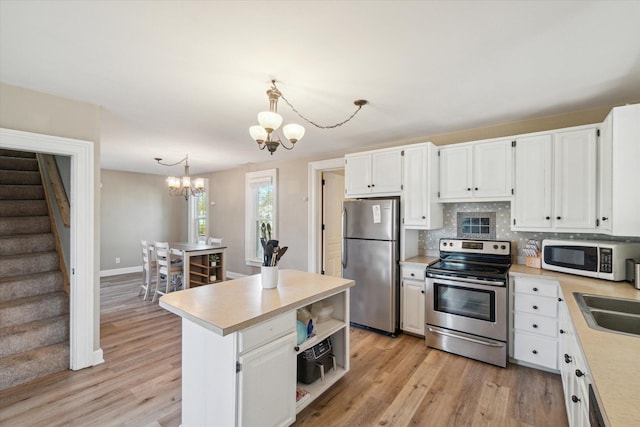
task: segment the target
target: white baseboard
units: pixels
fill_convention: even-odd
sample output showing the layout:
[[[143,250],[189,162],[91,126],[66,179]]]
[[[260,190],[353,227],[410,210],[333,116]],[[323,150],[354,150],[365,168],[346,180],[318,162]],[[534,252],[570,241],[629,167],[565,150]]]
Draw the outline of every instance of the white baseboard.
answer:
[[[139,266],[129,267],[125,268],[106,270],[101,270],[100,273],[100,277],[104,277],[117,275],[124,274],[139,272],[142,272],[142,267],[141,265]]]
[[[247,275],[239,273],[232,272],[230,271],[226,271],[226,278],[231,279],[235,279],[243,277],[246,277]]]
[[[94,351],[93,356],[93,365],[91,366],[95,366],[104,363],[103,352],[103,351],[100,347],[100,349]]]

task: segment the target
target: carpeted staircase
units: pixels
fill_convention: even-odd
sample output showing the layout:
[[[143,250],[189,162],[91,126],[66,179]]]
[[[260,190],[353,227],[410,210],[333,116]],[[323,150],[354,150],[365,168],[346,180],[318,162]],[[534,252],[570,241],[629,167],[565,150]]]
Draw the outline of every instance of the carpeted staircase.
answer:
[[[69,369],[69,297],[64,290],[64,280],[59,261],[36,157],[31,153],[0,149],[0,391],[58,371]]]

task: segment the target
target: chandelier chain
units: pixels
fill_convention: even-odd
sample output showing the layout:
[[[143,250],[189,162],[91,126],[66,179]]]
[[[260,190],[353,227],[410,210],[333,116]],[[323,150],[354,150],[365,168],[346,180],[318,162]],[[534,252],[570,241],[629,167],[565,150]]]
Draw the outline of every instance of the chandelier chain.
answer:
[[[309,119],[300,113],[287,99],[280,91],[280,97],[298,116],[307,122],[318,128],[323,129],[330,129],[339,127],[345,124],[351,120],[361,109],[364,103],[360,103],[356,102],[357,107],[355,111],[345,120],[341,122],[337,123],[333,125],[321,125]],[[272,81],[273,86],[277,89],[275,82],[276,81]]]

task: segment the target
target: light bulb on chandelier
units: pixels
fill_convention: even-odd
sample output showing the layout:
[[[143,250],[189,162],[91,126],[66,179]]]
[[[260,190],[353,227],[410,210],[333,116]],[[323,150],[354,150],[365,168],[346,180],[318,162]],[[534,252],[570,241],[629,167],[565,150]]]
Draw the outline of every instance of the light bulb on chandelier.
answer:
[[[278,130],[282,124],[283,118],[277,111],[278,100],[282,98],[293,111],[301,118],[316,127],[323,129],[336,128],[350,121],[360,110],[363,106],[367,104],[366,100],[357,100],[353,102],[357,107],[356,111],[347,119],[334,125],[325,126],[319,125],[300,114],[286,98],[282,94],[276,85],[276,81],[272,79],[272,86],[266,92],[269,99],[269,111],[265,111],[258,113],[258,125],[251,126],[249,129],[250,136],[258,143],[260,150],[267,148],[271,155],[281,146],[288,150],[292,150],[297,142],[302,139],[305,133],[305,127],[296,123],[292,123],[285,125],[282,129],[285,138],[290,142],[291,146],[287,146],[278,134]]]

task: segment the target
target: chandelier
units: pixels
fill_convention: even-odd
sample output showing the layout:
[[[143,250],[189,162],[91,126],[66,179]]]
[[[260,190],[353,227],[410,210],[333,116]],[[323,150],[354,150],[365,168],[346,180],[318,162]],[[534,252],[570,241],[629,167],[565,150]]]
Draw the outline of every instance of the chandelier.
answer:
[[[305,135],[305,128],[301,125],[294,123],[287,124],[282,129],[285,138],[290,142],[290,146],[286,145],[278,132],[283,120],[282,116],[277,111],[278,98],[282,98],[293,111],[302,119],[316,127],[323,129],[336,128],[350,121],[360,110],[363,106],[367,104],[366,100],[357,100],[353,103],[358,107],[351,116],[342,122],[326,126],[319,125],[300,114],[286,98],[282,94],[276,85],[276,80],[271,80],[272,86],[266,91],[269,101],[269,111],[265,111],[258,113],[258,121],[259,125],[251,126],[249,132],[252,138],[257,142],[260,149],[264,150],[266,147],[272,156],[279,145],[288,150],[292,150],[297,142]]]
[[[185,165],[184,167],[185,171],[183,177],[169,176],[167,182],[171,196],[184,196],[186,201],[191,196],[201,196],[204,192],[204,178],[199,178],[191,179],[189,172],[188,154],[184,158],[177,162],[172,164],[162,163],[162,158],[154,158],[158,164],[165,166],[175,166],[185,161]]]

